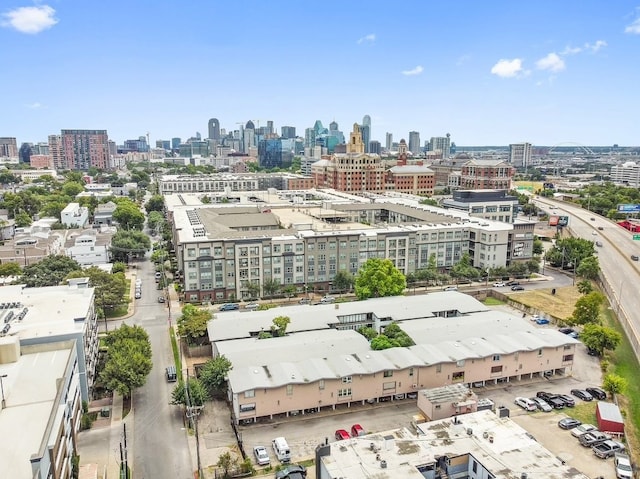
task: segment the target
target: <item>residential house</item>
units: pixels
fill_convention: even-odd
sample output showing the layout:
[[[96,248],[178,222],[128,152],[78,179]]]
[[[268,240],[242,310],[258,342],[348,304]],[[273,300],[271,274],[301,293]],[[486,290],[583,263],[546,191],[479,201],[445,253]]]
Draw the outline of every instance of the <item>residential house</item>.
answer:
[[[89,211],[87,207],[83,207],[78,203],[70,203],[61,211],[61,223],[68,227],[79,228],[83,228],[87,224],[89,217]]]
[[[98,204],[94,211],[94,218],[93,222],[94,226],[97,225],[107,225],[111,226],[113,222],[113,214],[117,207],[117,205],[111,201],[103,204]]]
[[[73,232],[68,235],[65,244],[65,254],[78,262],[83,268],[108,263],[110,258],[109,252],[109,248],[111,241],[112,234],[99,233],[96,229],[90,229],[79,232]]]

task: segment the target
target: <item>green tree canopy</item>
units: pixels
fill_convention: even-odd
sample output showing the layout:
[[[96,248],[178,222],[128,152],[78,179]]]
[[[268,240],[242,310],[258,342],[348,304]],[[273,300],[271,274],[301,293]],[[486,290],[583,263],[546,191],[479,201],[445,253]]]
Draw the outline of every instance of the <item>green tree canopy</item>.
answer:
[[[7,278],[5,277],[20,276],[22,273],[22,269],[18,263],[12,262],[8,262],[0,264],[0,277]]]
[[[153,195],[147,202],[144,207],[149,215],[151,212],[158,212],[162,214],[164,210],[164,199],[162,195]]]
[[[286,335],[286,330],[291,321],[289,317],[281,315],[274,318],[273,321],[273,326],[271,327],[272,335],[274,336],[281,337]]]
[[[220,355],[207,361],[200,371],[199,377],[211,397],[219,396],[226,391],[226,379],[228,372],[233,368],[231,363],[224,355]]]
[[[622,337],[619,332],[611,328],[597,324],[586,324],[583,329],[580,336],[582,341],[586,347],[597,352],[601,356],[605,350],[613,350],[620,344]]]
[[[178,405],[203,406],[205,402],[210,399],[208,392],[200,380],[192,377],[187,382],[181,381],[178,383],[172,392],[172,399],[171,404]],[[189,404],[187,404],[187,393],[185,385],[188,385],[188,390]]]
[[[355,293],[359,300],[375,297],[395,296],[402,295],[406,287],[406,278],[393,264],[389,259],[374,258],[370,258],[360,269],[356,277],[355,284]]]
[[[157,211],[152,211],[148,214],[147,221],[148,226],[151,230],[158,231],[162,231],[165,220],[163,214]]]
[[[552,248],[548,250],[545,256],[546,260],[554,266],[558,266],[572,262],[578,267],[583,260],[594,255],[594,243],[590,240],[579,238],[564,238],[557,239],[555,244]]]
[[[207,322],[212,319],[212,314],[208,309],[195,306],[191,304],[185,304],[182,309],[182,314],[178,320],[178,334],[181,336],[186,336],[188,344],[197,344],[201,345],[207,343]]]
[[[457,278],[473,280],[480,278],[481,274],[479,270],[473,267],[469,254],[465,253],[461,258],[452,268],[450,274],[452,277]]]
[[[138,326],[130,326],[123,324],[117,329],[106,334],[105,341],[107,348],[107,357],[104,368],[100,373],[100,377],[108,389],[117,391],[127,398],[131,396],[132,390],[143,385],[152,367],[151,354],[151,346],[148,335],[144,329]]]
[[[604,376],[603,381],[603,388],[611,395],[619,394],[624,392],[628,386],[627,380],[624,377],[611,373]]]
[[[129,257],[142,257],[151,247],[151,242],[148,236],[140,231],[131,231],[119,230],[112,236],[110,251],[113,259],[117,261],[128,262]]]
[[[141,230],[143,226],[145,218],[144,214],[142,213],[137,205],[128,199],[119,199],[117,206],[113,214],[113,220],[117,222],[122,229],[127,230]]]
[[[350,291],[353,286],[355,280],[353,276],[350,272],[343,270],[337,272],[332,281],[334,291],[345,292]]]
[[[593,284],[588,280],[582,280],[577,283],[577,288],[579,293],[584,295],[589,293],[593,291]]]
[[[46,257],[34,264],[26,266],[23,271],[22,281],[29,287],[55,286],[60,284],[72,271],[81,270],[80,264],[71,258],[63,255],[52,255]]]
[[[124,273],[109,273],[95,266],[84,269],[72,271],[66,278],[89,277],[91,286],[95,287],[95,304],[105,312],[113,311],[118,306],[125,302],[125,296],[127,288],[127,283]]]
[[[597,279],[600,270],[598,258],[594,256],[584,258],[576,269],[576,275],[589,280],[593,280]]]
[[[598,323],[600,310],[605,298],[600,292],[593,291],[583,296],[582,296],[576,301],[574,310],[572,315],[569,319],[569,323],[584,325],[592,323]]]

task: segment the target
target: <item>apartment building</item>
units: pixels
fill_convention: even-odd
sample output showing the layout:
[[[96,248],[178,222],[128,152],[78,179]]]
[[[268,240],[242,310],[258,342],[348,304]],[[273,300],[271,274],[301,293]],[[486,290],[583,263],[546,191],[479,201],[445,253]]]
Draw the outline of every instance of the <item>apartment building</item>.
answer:
[[[469,190],[490,189],[498,189],[507,190],[511,189],[511,185],[512,179],[515,173],[515,168],[506,161],[498,159],[473,159],[463,163],[460,181],[460,188]]]
[[[531,165],[532,157],[532,144],[527,142],[521,143],[509,144],[509,162],[515,167],[527,168]]]
[[[86,170],[91,167],[95,167],[99,169],[107,169],[110,165],[110,157],[107,130],[61,130],[61,139],[64,157],[64,164],[62,168],[76,170]],[[56,163],[56,159],[54,155],[54,164],[55,168],[60,168]],[[54,144],[58,141],[54,139]],[[51,146],[51,136],[50,141]]]
[[[302,181],[306,184],[310,184],[306,176],[285,173],[221,173],[208,175],[164,175],[158,180],[159,194],[168,195],[180,193],[208,193],[254,191],[265,191],[271,188],[281,190],[287,189],[288,182]]]
[[[640,187],[640,165],[633,161],[629,161],[622,164],[612,166],[610,172],[611,180],[614,184],[634,188]]]
[[[246,422],[264,418],[274,419],[309,410],[334,410],[367,403],[390,400],[425,389],[455,384],[474,385],[492,385],[551,375],[566,375],[571,372],[578,341],[552,329],[540,328],[521,317],[490,309],[471,296],[456,292],[436,292],[429,295],[381,298],[330,305],[295,305],[287,308],[287,315],[291,320],[285,337],[258,339],[260,332],[271,328],[274,311],[226,312],[207,324],[214,357],[224,355],[234,365],[228,375],[228,398],[232,406],[234,420]],[[363,326],[382,332],[391,322],[396,324],[415,342],[414,346],[372,351],[369,341],[355,330]],[[463,404],[458,413],[467,411]]]
[[[265,194],[256,205],[256,197],[238,195],[238,204],[203,205],[186,195],[172,195],[165,198],[173,231],[173,238],[179,270],[183,273],[183,289],[186,301],[218,301],[250,297],[250,286],[259,285],[263,296],[262,286],[268,281],[275,281],[284,286],[294,286],[299,290],[315,288],[319,291],[330,290],[333,277],[342,270],[355,274],[369,258],[389,258],[399,270],[406,274],[428,266],[430,256],[435,255],[438,267],[445,270],[457,263],[465,253],[469,254],[474,266],[484,269],[507,265],[510,232],[514,229],[510,224],[476,218],[419,203],[419,198],[366,198],[317,190],[313,191],[287,192],[276,199]]]

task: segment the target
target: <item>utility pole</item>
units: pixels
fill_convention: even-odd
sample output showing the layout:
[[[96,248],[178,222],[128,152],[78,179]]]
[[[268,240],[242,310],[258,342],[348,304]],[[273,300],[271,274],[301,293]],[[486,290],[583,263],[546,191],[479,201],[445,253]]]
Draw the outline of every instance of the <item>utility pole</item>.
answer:
[[[199,441],[198,424],[198,417],[203,407],[204,406],[191,406],[191,403],[189,395],[189,371],[187,367],[186,373],[185,390],[186,414],[187,419],[192,423],[194,430],[196,442],[197,470],[199,479],[203,478],[201,462]]]

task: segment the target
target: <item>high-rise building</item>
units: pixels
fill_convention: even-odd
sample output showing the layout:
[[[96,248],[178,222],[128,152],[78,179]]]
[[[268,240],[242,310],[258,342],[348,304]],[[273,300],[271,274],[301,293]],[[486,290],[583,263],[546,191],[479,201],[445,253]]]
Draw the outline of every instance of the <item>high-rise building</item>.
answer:
[[[180,137],[175,137],[171,139],[171,148],[173,151],[177,151],[179,149],[179,145],[183,142],[182,141]]]
[[[381,151],[381,145],[379,141],[375,140],[370,140],[369,145],[369,150],[370,154],[373,154],[380,155]]]
[[[271,120],[267,121],[267,125],[266,129],[265,134],[269,136],[274,134],[274,126],[273,121],[269,121]]]
[[[18,158],[18,152],[17,141],[15,137],[0,137],[0,157]]]
[[[218,140],[221,138],[220,133],[220,125],[218,119],[214,118],[213,118],[209,120],[208,125],[208,138],[211,139]]]
[[[296,128],[291,126],[282,126],[281,129],[281,137],[285,139],[291,139],[296,137]]]
[[[420,137],[420,133],[416,131],[409,131],[409,140],[408,147],[413,156],[417,156],[421,154]]]
[[[267,168],[272,168],[276,167],[281,168],[285,168],[291,165],[293,158],[293,142],[290,140],[272,139],[263,139],[258,142],[258,148],[259,166]]]
[[[106,169],[109,165],[109,157],[108,136],[106,130],[62,130],[61,133],[66,169],[75,170],[86,170],[91,167],[102,169]]]
[[[448,132],[445,137],[431,137],[429,145],[429,151],[434,152],[441,152],[442,158],[445,159],[450,156],[450,146],[451,144],[450,139],[450,135]]]
[[[509,161],[513,166],[517,167],[521,167],[525,168],[529,166],[531,162],[532,148],[532,144],[525,142],[521,143],[511,144],[509,146]]]
[[[391,151],[392,150],[393,142],[393,134],[389,132],[386,133],[386,138],[385,147],[387,151]]]
[[[248,154],[249,149],[256,146],[256,136],[255,125],[250,119],[246,124],[243,131],[242,129],[240,134],[241,138],[238,138],[242,141],[243,147],[243,152]]]
[[[33,144],[31,143],[22,143],[18,153],[19,161],[21,163],[30,163],[30,157],[34,154],[33,151]]]
[[[371,119],[369,115],[365,115],[363,118],[362,124],[361,126],[362,140],[365,146],[365,153],[369,153],[368,146],[371,139]]]
[[[54,169],[66,169],[66,165],[63,146],[62,141],[62,137],[59,135],[49,135],[48,139],[49,147],[49,152],[52,158],[53,166]]]

